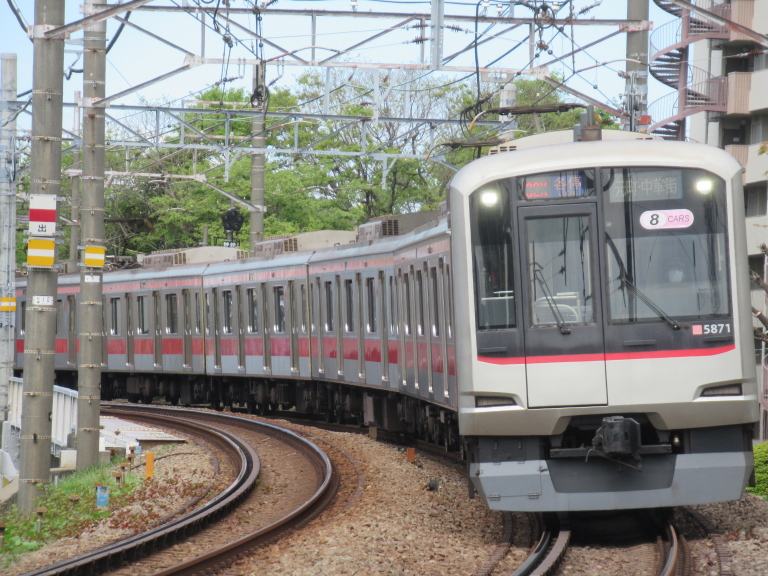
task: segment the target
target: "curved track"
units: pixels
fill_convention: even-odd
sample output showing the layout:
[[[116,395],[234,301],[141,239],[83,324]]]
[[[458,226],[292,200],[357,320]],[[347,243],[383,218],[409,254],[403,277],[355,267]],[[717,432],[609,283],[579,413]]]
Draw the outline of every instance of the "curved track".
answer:
[[[236,478],[227,489],[193,511],[154,529],[75,558],[29,573],[24,576],[99,574],[131,564],[189,538],[215,523],[237,508],[248,498],[255,487],[260,473],[260,460],[254,448],[234,433],[222,431],[220,427],[235,427],[258,432],[276,439],[307,458],[314,470],[317,481],[311,497],[270,524],[223,546],[204,552],[199,556],[163,569],[159,574],[197,574],[224,567],[243,555],[248,549],[258,546],[303,522],[316,513],[331,500],[337,487],[330,460],[317,446],[293,433],[270,424],[228,415],[163,407],[103,405],[102,413],[121,417],[129,420],[146,422],[174,430],[183,435],[198,437],[222,451],[238,471]]]

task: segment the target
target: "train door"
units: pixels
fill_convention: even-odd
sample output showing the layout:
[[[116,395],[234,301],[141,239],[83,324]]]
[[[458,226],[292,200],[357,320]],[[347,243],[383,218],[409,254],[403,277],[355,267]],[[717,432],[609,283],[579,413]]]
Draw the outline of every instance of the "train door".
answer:
[[[183,367],[187,368],[192,366],[192,323],[191,310],[190,293],[189,289],[182,289],[182,312],[183,316],[182,320],[183,324]]]
[[[355,316],[354,320],[357,333],[357,345],[358,375],[359,381],[365,382],[365,366],[364,339],[365,333],[363,329],[364,310],[362,284],[362,277],[360,273],[356,273],[355,278]]]
[[[212,288],[212,292],[211,296],[212,302],[212,310],[211,333],[214,343],[214,368],[221,369],[221,345],[220,314],[219,293],[217,288]]]
[[[161,301],[159,292],[153,290],[152,294],[153,300],[154,341],[154,366],[158,367],[162,367],[162,331],[161,327],[162,323],[161,310]]]
[[[316,294],[317,300],[317,307],[312,313],[317,315],[317,323],[312,322],[312,333],[316,335],[318,344],[317,351],[317,359],[318,375],[323,376],[326,370],[325,365],[325,348],[324,335],[326,322],[324,317],[327,313],[327,306],[324,306],[324,300],[320,278],[315,278],[315,289],[312,291]]]
[[[67,298],[68,325],[67,342],[68,358],[67,363],[73,365],[77,363],[77,330],[76,297],[70,294]]]
[[[524,307],[523,313],[528,399],[529,407],[592,405],[607,404],[607,392],[600,298],[596,216],[596,205],[582,203],[565,206],[525,207],[518,208],[521,257],[524,279],[522,286]]]
[[[132,294],[125,292],[126,327],[126,366],[133,367],[135,362],[134,355],[134,337],[133,304]]]

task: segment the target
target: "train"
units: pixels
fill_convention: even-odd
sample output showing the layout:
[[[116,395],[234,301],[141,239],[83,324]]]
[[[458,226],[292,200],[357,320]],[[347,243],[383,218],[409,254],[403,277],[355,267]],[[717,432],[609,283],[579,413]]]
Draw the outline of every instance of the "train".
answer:
[[[103,399],[231,407],[262,414],[278,409],[377,428],[424,439],[462,453],[466,461],[471,491],[494,510],[535,512],[659,508],[739,499],[753,470],[752,440],[758,409],[742,186],[742,166],[722,150],[701,144],[661,141],[644,134],[604,130],[548,133],[514,140],[458,170],[440,210],[385,217],[361,225],[356,232],[320,231],[264,240],[250,257],[234,248],[204,247],[147,255],[141,267],[103,273]],[[55,370],[57,384],[77,388],[77,313],[80,275],[59,276]],[[17,370],[23,371],[25,284],[17,283]]]

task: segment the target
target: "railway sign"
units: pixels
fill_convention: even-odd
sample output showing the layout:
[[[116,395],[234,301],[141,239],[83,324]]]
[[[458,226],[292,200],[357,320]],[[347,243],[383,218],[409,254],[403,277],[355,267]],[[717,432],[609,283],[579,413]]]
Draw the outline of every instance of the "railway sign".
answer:
[[[56,195],[50,194],[31,194],[30,199],[29,222],[29,234],[32,236],[55,236],[56,230],[56,207],[57,199]]]

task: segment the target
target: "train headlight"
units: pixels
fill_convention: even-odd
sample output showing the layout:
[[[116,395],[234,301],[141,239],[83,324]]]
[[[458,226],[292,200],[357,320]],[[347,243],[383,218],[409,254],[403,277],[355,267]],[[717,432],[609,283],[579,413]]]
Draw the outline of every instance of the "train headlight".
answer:
[[[705,397],[722,396],[741,396],[743,393],[741,384],[730,384],[732,385],[717,386],[708,388],[703,391],[701,396]]]
[[[478,396],[475,398],[476,402],[476,407],[488,407],[509,406],[513,406],[518,405],[513,398],[506,397],[486,396]]]
[[[499,201],[499,193],[496,191],[483,191],[480,196],[480,201],[484,206],[488,207],[492,207],[497,205]]]
[[[698,180],[695,184],[696,191],[702,194],[709,194],[714,188],[714,184],[712,180],[706,179],[701,179],[703,180]]]

